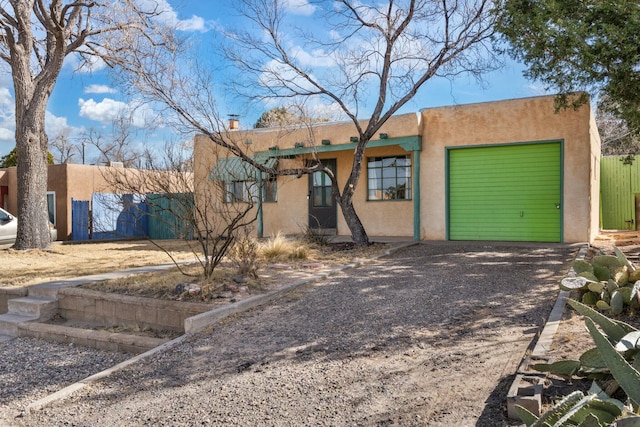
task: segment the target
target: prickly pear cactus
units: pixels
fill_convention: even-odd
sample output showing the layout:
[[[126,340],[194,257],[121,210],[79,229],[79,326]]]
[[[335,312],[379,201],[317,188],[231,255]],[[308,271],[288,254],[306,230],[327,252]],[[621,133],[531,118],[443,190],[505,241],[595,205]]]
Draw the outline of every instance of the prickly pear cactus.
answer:
[[[593,269],[593,273],[597,278],[598,280],[603,281],[607,281],[611,278],[611,274],[610,270],[606,267],[600,266],[594,266]]]
[[[614,315],[618,315],[622,313],[624,306],[623,297],[621,293],[617,291],[614,291],[611,295],[610,303],[611,309],[611,313]]]
[[[608,255],[598,255],[593,257],[591,264],[595,267],[596,266],[600,266],[608,268],[611,270],[615,270],[619,267],[623,267],[624,264],[620,262],[620,261],[616,256]]]
[[[640,309],[640,271],[619,249],[615,247],[615,255],[597,255],[589,262],[582,260],[573,261],[573,268],[578,277],[569,280],[565,279],[561,285],[562,289],[569,291],[576,292],[578,300],[584,304],[611,315],[620,315],[627,307],[632,312]],[[583,285],[581,278],[585,281]]]
[[[582,260],[575,260],[572,264],[572,266],[577,275],[578,274],[579,274],[586,271],[592,273],[594,272],[594,268],[589,262]]]

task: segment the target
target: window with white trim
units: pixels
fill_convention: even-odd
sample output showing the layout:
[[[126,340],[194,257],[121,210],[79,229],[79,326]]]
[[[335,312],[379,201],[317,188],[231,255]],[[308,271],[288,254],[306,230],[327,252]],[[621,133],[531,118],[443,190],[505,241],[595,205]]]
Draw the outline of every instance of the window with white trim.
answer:
[[[55,191],[47,191],[47,208],[49,220],[55,227],[57,225],[56,220],[56,198]]]
[[[403,156],[377,157],[371,157],[367,159],[368,187],[368,194],[367,199],[372,201],[377,200],[412,200],[411,179],[411,158],[408,154]]]

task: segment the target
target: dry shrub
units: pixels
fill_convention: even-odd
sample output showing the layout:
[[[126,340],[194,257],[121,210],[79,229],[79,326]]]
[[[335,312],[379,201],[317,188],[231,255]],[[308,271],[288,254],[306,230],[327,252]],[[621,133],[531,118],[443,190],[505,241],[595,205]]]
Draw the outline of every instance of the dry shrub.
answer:
[[[304,260],[308,259],[310,254],[310,249],[305,244],[293,239],[289,239],[280,233],[278,233],[261,244],[259,250],[259,254],[268,261]]]
[[[257,277],[259,244],[251,235],[251,230],[246,226],[238,236],[233,246],[228,249],[227,256],[229,260],[237,267],[239,275]]]

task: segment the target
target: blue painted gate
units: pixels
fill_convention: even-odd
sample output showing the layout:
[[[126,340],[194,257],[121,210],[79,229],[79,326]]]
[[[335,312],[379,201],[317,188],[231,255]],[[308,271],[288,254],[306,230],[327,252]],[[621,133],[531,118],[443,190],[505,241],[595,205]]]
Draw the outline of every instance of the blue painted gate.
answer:
[[[88,240],[90,236],[89,201],[78,200],[72,199],[72,229],[71,240]]]

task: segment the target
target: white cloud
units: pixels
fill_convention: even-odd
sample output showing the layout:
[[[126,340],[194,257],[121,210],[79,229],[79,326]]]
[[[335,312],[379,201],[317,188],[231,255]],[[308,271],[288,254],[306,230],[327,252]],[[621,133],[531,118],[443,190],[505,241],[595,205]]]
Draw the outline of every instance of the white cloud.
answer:
[[[78,102],[80,109],[79,116],[105,123],[111,122],[118,117],[124,112],[126,111],[127,104],[123,102],[117,101],[110,98],[104,98],[101,102],[97,102],[92,98],[85,100],[80,98]]]
[[[0,142],[11,142],[15,141],[15,131],[12,130],[7,128],[1,127],[0,128]]]
[[[114,100],[110,98],[106,98],[97,103],[93,98],[86,100],[80,98],[78,102],[80,109],[79,115],[83,117],[103,123],[110,123],[122,116],[129,117],[133,126],[139,128],[149,127],[152,124],[157,126],[161,125],[157,119],[157,115],[152,108],[145,104],[135,101],[128,103]]]
[[[286,0],[284,3],[287,11],[292,14],[298,15],[309,16],[313,14],[316,10],[316,6],[310,4],[308,0]]]
[[[0,107],[2,107],[2,110],[5,111],[9,109],[13,110],[14,108],[14,104],[11,93],[10,92],[8,88],[4,87],[0,87]]]
[[[92,84],[84,88],[83,92],[86,94],[113,94],[117,92],[115,89],[108,86],[106,85]]]
[[[208,29],[206,22],[203,18],[195,15],[190,18],[185,20],[178,20],[177,25],[176,23],[176,28],[182,31],[192,32],[195,31],[202,32],[206,32]]]
[[[537,96],[550,94],[551,92],[546,88],[542,85],[538,84],[525,84],[525,89],[530,93]]]
[[[302,66],[325,67],[331,67],[336,65],[335,60],[327,54],[324,50],[318,49],[315,50],[310,53],[306,52],[302,47],[298,46],[293,46],[291,49],[291,56],[296,58]]]
[[[0,141],[7,142],[15,142],[15,106],[12,94],[8,88],[4,87],[0,87]]]
[[[81,128],[74,127],[68,124],[66,117],[59,117],[48,111],[47,110],[45,117],[45,122],[46,132],[48,136],[50,141],[59,135],[65,134],[68,135],[76,135],[82,132],[83,129]]]
[[[68,67],[78,72],[83,73],[93,73],[107,68],[107,64],[101,58],[93,56],[84,58],[82,58],[79,54],[75,53],[65,57],[64,62],[64,67]]]
[[[155,18],[158,22],[168,26],[173,27],[181,31],[190,32],[205,32],[209,30],[209,27],[206,21],[201,17],[193,15],[188,19],[179,19],[178,14],[168,2],[167,0],[137,0],[136,2],[142,9],[158,13],[158,16]]]

